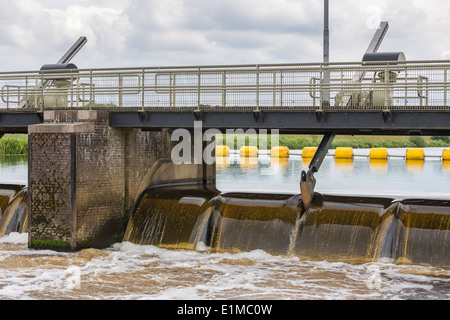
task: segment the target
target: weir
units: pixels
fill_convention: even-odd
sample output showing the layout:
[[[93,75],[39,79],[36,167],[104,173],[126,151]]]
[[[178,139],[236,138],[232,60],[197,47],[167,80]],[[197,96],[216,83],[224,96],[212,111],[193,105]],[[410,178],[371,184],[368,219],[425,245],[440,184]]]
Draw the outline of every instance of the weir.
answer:
[[[123,240],[139,244],[146,244],[175,249],[186,249],[213,252],[239,252],[260,249],[275,255],[294,256],[307,260],[342,261],[352,263],[363,263],[383,260],[395,263],[414,264],[426,264],[448,266],[450,259],[448,254],[450,247],[450,200],[398,199],[390,198],[324,195],[316,193],[309,209],[305,212],[299,195],[285,194],[231,193],[222,194],[196,186],[173,186],[147,189],[138,201],[129,223]]]
[[[87,41],[82,36],[56,64],[44,65],[38,72],[0,73],[0,138],[5,132],[28,133],[29,169],[27,189],[8,185],[0,193],[1,217],[0,232],[29,232],[29,248],[71,251],[91,247],[102,248],[119,241],[128,241],[177,249],[188,249],[214,252],[262,249],[270,253],[307,259],[324,259],[336,261],[363,262],[385,259],[399,263],[449,264],[448,250],[450,245],[448,239],[450,206],[447,200],[406,199],[344,196],[340,197],[316,193],[314,178],[336,134],[429,135],[450,135],[450,119],[448,73],[450,62],[405,62],[403,52],[376,53],[388,25],[382,22],[360,63],[345,63],[134,68],[128,69],[79,69],[69,62]],[[324,137],[309,166],[299,177],[299,194],[222,193],[216,190],[215,163],[203,155],[210,154],[214,160],[215,140],[203,138],[207,130],[222,133],[228,129],[277,130],[281,133],[320,134]],[[200,141],[196,140],[198,121],[202,125]],[[175,164],[174,155],[184,160]]]

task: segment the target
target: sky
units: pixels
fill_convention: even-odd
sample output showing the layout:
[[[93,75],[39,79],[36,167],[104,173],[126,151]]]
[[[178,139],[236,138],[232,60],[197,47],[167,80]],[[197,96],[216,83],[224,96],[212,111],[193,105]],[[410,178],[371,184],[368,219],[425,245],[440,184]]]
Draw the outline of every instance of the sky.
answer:
[[[57,62],[60,58],[80,36],[87,36],[88,42],[72,60],[79,68],[137,67],[285,63],[306,63],[323,61],[323,46],[324,2],[320,0],[101,0],[97,1],[79,0],[0,0],[0,71],[39,70],[42,65]],[[384,52],[403,51],[407,60],[431,60],[450,59],[450,0],[329,0],[330,62],[360,61],[381,21],[389,21],[389,29],[379,49]]]

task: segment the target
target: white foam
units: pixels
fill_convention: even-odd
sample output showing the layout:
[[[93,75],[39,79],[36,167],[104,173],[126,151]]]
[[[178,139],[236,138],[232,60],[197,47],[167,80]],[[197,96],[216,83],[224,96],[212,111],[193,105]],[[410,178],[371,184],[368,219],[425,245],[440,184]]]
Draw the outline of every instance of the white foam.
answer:
[[[28,233],[24,233],[12,232],[7,235],[3,237],[0,237],[0,244],[11,244],[22,245],[26,245],[28,241]]]
[[[262,250],[236,253],[215,253],[181,250],[169,250],[150,245],[139,245],[128,242],[118,243],[105,250],[88,249],[72,253],[61,253],[48,250],[31,250],[26,248],[27,234],[11,234],[0,239],[2,244],[25,245],[21,250],[1,250],[0,273],[0,299],[82,298],[87,299],[163,299],[167,300],[244,299],[419,299],[450,299],[450,270],[421,266],[398,266],[387,261],[358,265],[351,265],[343,262],[303,261],[297,257],[290,258],[272,255]],[[71,289],[67,284],[72,270],[77,270],[81,289]]]

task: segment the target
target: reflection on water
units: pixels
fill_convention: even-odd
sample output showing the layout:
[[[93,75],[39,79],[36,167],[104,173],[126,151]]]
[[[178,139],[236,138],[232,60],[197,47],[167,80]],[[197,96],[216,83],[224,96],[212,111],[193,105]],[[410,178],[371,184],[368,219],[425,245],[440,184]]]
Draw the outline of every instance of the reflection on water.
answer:
[[[367,157],[356,156],[352,159],[337,159],[327,155],[320,169],[315,175],[316,181],[316,191],[323,193],[354,194],[394,196],[416,196],[436,198],[450,198],[450,191],[446,186],[450,185],[450,161],[442,161],[437,157],[420,160],[406,160],[401,157],[393,157],[387,160],[371,160]],[[302,170],[308,170],[308,166],[311,159],[303,159],[298,155],[291,155],[289,159],[278,159],[279,163],[267,155],[261,155],[257,158],[248,158],[243,166],[239,163],[239,155],[233,155],[218,161],[226,161],[226,166],[217,165],[217,189],[224,191],[234,190],[299,193],[299,179]]]
[[[13,183],[26,184],[28,177],[28,157],[25,155],[0,155],[0,183]]]

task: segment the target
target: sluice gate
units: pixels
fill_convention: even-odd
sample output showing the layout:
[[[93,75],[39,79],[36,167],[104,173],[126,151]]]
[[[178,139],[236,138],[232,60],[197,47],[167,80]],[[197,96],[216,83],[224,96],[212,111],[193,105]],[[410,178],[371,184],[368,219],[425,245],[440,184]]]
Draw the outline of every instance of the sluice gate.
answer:
[[[223,194],[196,186],[174,186],[171,187],[150,188],[142,194],[130,219],[124,239],[130,242],[176,249],[206,250],[210,252],[231,252],[248,251],[260,249],[275,255],[297,256],[301,259],[340,261],[352,263],[361,263],[384,260],[396,263],[415,264],[448,265],[450,261],[448,253],[450,246],[449,232],[450,226],[450,200],[403,199],[315,194],[308,210],[304,210],[300,195],[286,194],[227,193]]]
[[[174,249],[203,251],[212,253],[221,252],[246,252],[254,250],[263,250],[271,254],[290,257],[295,256],[303,260],[321,260],[357,263],[380,261],[402,264],[420,264],[438,266],[448,266],[450,262],[450,200],[331,195],[315,193],[309,209],[305,211],[299,194],[239,193],[222,193],[210,187],[196,184],[153,186],[146,189],[139,198],[129,220],[123,240],[138,244]],[[13,232],[28,232],[28,191],[26,187],[15,185],[0,185],[0,237]]]

